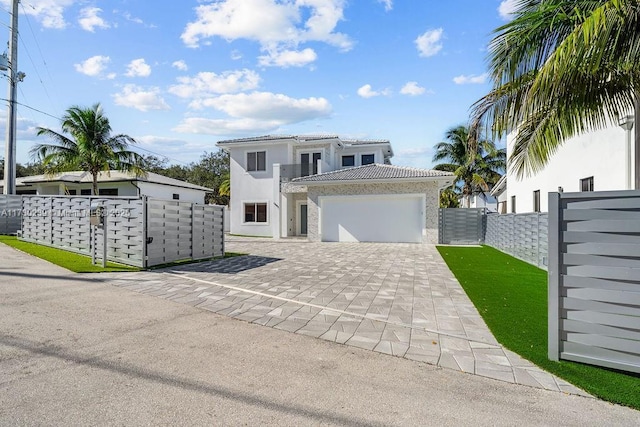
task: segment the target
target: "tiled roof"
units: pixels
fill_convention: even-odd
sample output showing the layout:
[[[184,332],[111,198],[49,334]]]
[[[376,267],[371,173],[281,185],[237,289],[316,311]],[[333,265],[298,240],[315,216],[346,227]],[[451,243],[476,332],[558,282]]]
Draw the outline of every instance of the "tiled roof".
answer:
[[[98,176],[98,182],[137,181],[141,181],[172,186],[199,190],[213,193],[212,189],[183,181],[167,177],[154,173],[148,172],[145,177],[135,177],[135,175],[124,172],[111,170],[110,173],[100,172]],[[90,173],[81,171],[75,171],[71,172],[63,172],[51,175],[40,175],[24,177],[16,179],[16,185],[28,185],[36,183],[49,182],[92,183],[92,176]]]
[[[453,177],[453,173],[441,171],[379,164],[368,165],[334,171],[295,179],[290,182],[295,183],[302,183],[307,184],[316,182],[320,183],[345,181],[368,180],[386,180],[401,179]]]
[[[356,145],[379,144],[389,144],[389,140],[377,139],[346,139],[340,138],[338,135],[322,134],[320,135],[269,135],[245,138],[226,140],[219,141],[217,144],[222,145],[231,144],[248,143],[263,142],[281,140],[294,140],[298,142],[304,142],[328,140],[337,140],[346,145]]]

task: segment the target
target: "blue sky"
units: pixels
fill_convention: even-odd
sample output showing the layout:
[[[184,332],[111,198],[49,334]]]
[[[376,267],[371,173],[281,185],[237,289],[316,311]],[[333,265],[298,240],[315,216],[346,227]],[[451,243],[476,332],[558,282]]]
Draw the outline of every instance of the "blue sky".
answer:
[[[486,47],[493,29],[506,22],[513,0],[419,0],[187,0],[160,2],[136,0],[97,1],[83,0],[21,0],[18,69],[28,75],[19,88],[17,161],[28,163],[30,146],[44,140],[34,134],[37,125],[59,130],[59,119],[71,105],[88,106],[100,101],[116,133],[125,133],[136,138],[141,153],[153,152],[179,164],[198,160],[203,151],[214,151],[218,140],[270,134],[335,134],[348,138],[390,139],[395,152],[393,164],[430,168],[433,147],[450,127],[467,122],[470,105],[489,90],[486,74]],[[0,19],[7,34],[0,41],[9,40],[10,0],[0,0]],[[0,111],[1,152],[3,156],[6,111]]]

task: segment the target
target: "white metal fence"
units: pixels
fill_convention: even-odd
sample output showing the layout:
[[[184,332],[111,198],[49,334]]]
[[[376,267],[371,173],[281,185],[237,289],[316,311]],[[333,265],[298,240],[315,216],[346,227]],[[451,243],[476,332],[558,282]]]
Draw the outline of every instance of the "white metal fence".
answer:
[[[143,198],[106,197],[46,196],[21,196],[21,206],[22,222],[20,238],[26,241],[55,247],[102,259],[103,229],[92,227],[89,222],[89,212],[92,204],[103,205],[106,213],[107,260],[139,267],[148,267],[180,260],[201,259],[224,255],[223,207]]]
[[[565,193],[550,193],[549,198],[549,358],[553,360],[564,359],[640,373],[640,191],[618,191],[614,192]]]

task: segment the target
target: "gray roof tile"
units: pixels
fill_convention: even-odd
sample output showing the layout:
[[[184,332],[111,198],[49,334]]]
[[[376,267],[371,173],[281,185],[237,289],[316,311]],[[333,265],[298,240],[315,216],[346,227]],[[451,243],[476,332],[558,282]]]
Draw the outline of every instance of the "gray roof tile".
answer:
[[[303,184],[361,180],[384,180],[403,179],[426,178],[453,177],[453,173],[441,171],[379,164],[372,164],[368,165],[340,170],[295,179],[290,182]]]

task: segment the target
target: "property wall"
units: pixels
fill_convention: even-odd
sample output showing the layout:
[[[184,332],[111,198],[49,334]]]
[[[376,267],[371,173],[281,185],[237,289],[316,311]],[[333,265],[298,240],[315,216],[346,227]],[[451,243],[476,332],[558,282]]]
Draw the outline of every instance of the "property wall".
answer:
[[[280,145],[262,146],[249,145],[230,149],[231,197],[230,206],[231,216],[231,234],[237,234],[263,236],[273,236],[273,221],[278,221],[279,210],[274,199],[274,186],[280,183],[274,181],[273,172],[274,163],[285,164],[291,164],[289,149],[285,143]],[[244,223],[244,203],[267,203],[268,209],[267,223]],[[266,171],[260,171],[250,172],[246,171],[246,152],[266,151]]]
[[[0,195],[0,234],[16,234],[19,229],[20,231],[21,223],[22,202],[21,196],[11,195]]]
[[[385,184],[379,183],[351,184],[318,186],[308,186],[308,238],[312,241],[320,241],[321,237],[318,232],[319,228],[319,196],[344,195],[373,195],[396,194],[418,193],[425,194],[426,199],[425,204],[425,231],[423,238],[423,243],[437,243],[438,237],[438,182],[408,182],[404,183]]]
[[[547,269],[548,257],[548,215],[544,213],[530,213],[526,214],[486,214],[486,221],[484,243],[510,255],[543,269]]]
[[[512,169],[508,170],[507,199],[507,212],[511,212],[511,197],[516,195],[516,213],[533,212],[533,194],[534,190],[540,190],[541,212],[547,212],[548,192],[557,192],[560,186],[566,192],[580,191],[580,179],[594,176],[594,191],[622,190],[626,188],[625,158],[626,132],[617,126],[607,129],[582,135],[569,140],[553,155],[548,164],[542,171],[533,176],[519,180]],[[513,134],[507,138],[507,155],[510,156],[513,150]]]

